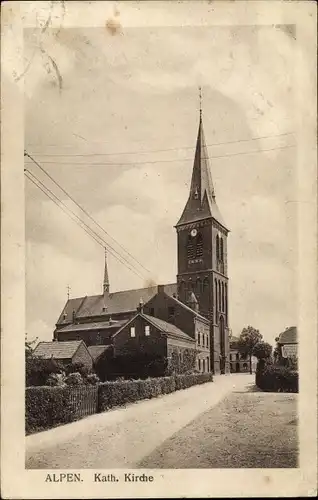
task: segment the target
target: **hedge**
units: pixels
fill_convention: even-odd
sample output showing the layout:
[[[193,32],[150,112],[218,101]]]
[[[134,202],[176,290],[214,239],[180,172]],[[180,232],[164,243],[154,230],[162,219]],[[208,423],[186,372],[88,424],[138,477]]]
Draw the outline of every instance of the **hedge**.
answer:
[[[257,369],[256,374],[256,385],[264,391],[269,392],[287,392],[298,393],[298,372],[291,369],[285,366],[271,364],[267,364],[263,367]]]
[[[153,398],[162,394],[166,394],[198,384],[206,383],[213,380],[213,376],[210,372],[202,374],[189,374],[152,378],[141,380],[123,380],[111,381],[97,384],[95,395],[95,403],[92,401],[94,386],[79,385],[75,387],[69,386],[47,386],[27,387],[25,395],[26,403],[25,409],[26,434],[37,432],[74,421],[81,416],[85,416],[89,413],[81,413],[81,407],[86,408],[91,401],[91,414],[97,411],[102,412],[114,407],[121,406],[141,400]]]
[[[66,387],[37,386],[26,388],[25,420],[26,424],[26,434],[43,430],[54,427],[57,425],[67,423],[73,421],[73,412],[70,400],[70,391],[73,389]]]
[[[107,382],[99,384],[98,402],[99,401],[98,407],[100,412],[106,411],[115,406],[120,406],[143,399],[148,399],[173,392],[177,390],[184,389],[199,384],[205,383],[213,380],[213,375],[210,373],[200,374],[178,375],[164,377],[150,378],[143,380],[131,380]]]

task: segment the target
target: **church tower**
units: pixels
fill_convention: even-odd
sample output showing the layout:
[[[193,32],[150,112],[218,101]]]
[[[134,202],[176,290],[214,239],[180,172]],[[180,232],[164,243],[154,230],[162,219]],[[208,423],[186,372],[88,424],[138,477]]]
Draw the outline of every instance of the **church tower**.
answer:
[[[229,232],[218,208],[208,160],[208,153],[205,141],[202,118],[201,103],[200,104],[200,116],[189,197],[182,214],[176,226],[178,243],[178,266],[177,283],[179,300],[189,305],[194,294],[198,302],[199,312],[210,320],[210,333],[211,361],[214,360],[214,364],[211,363],[211,369],[216,373],[229,373],[229,343],[228,292],[227,237]]]

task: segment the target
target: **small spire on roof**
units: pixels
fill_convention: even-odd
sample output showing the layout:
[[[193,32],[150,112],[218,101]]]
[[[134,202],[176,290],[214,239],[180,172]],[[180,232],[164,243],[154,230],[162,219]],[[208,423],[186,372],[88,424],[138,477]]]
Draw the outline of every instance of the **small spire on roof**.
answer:
[[[105,246],[104,248],[105,253],[104,272],[103,291],[103,293],[104,295],[108,293],[109,293],[109,288],[110,288],[108,272],[107,259],[107,250]]]
[[[70,291],[71,289],[68,283],[67,288],[67,297],[68,301],[70,298]]]

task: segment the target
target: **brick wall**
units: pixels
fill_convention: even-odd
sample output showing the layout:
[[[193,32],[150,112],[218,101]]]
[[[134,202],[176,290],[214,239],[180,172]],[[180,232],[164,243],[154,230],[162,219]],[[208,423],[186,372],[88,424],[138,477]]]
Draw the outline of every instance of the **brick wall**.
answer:
[[[137,316],[135,320],[131,322],[113,337],[114,353],[115,356],[126,355],[132,355],[141,353],[149,355],[160,356],[166,356],[167,350],[167,342],[165,337],[161,335],[157,328],[152,325],[140,316]],[[145,336],[145,327],[146,325],[150,326],[150,336]],[[131,327],[135,327],[135,337],[131,337]]]

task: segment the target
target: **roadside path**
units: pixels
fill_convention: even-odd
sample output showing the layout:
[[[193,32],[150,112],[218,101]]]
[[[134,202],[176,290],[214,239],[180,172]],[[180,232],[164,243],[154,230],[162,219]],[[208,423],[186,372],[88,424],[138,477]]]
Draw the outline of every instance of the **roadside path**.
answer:
[[[65,469],[69,468],[73,469],[90,468],[96,469],[119,468],[133,468],[153,451],[181,429],[205,412],[215,406],[233,391],[245,391],[254,385],[254,375],[242,374],[215,376],[214,381],[153,399],[139,402],[131,405],[88,417],[79,421],[26,437],[26,469]]]

